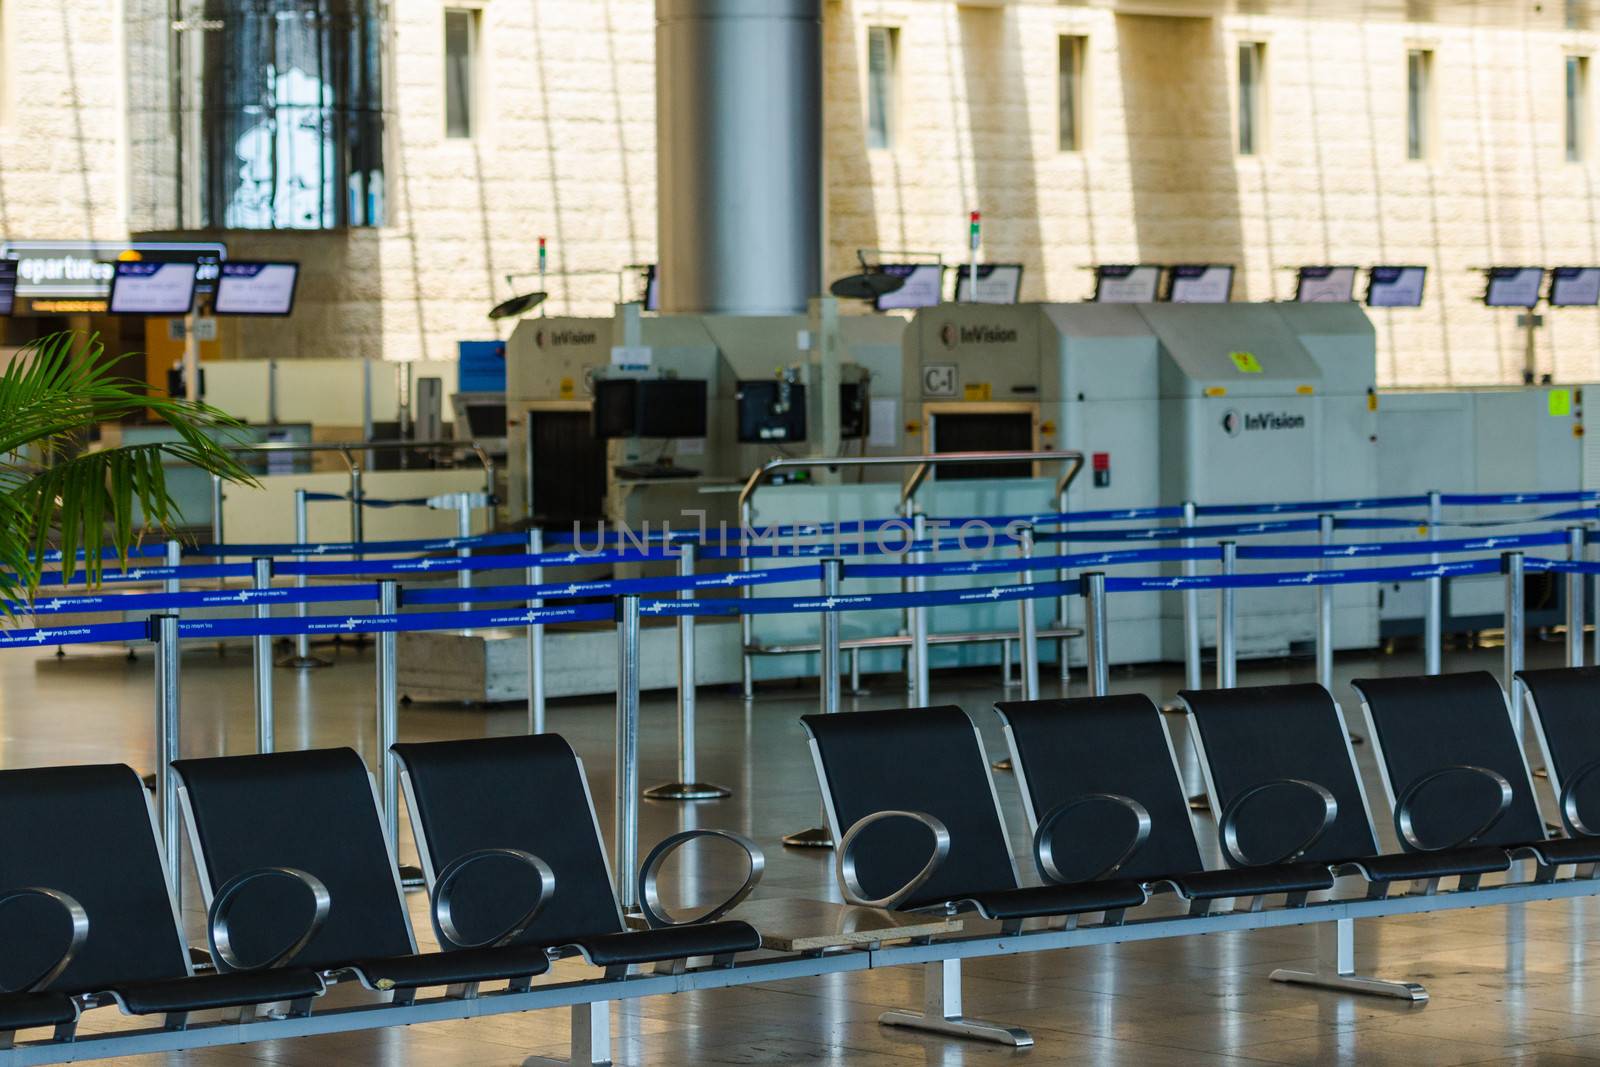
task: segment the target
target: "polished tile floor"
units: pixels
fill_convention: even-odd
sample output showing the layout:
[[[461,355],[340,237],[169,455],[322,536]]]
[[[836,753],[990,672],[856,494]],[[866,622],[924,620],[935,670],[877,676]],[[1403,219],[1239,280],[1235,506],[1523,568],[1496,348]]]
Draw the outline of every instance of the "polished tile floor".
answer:
[[[1433,998],[1425,1007],[1282,986],[1265,978],[1276,966],[1311,964],[1315,933],[1295,928],[975,961],[966,965],[966,1013],[1031,1028],[1037,1044],[1024,1052],[879,1028],[879,1011],[920,1002],[920,972],[901,969],[652,999],[621,1005],[613,1025],[616,1060],[628,1064],[1035,1063],[1186,1065],[1245,1063],[1474,1064],[1600,1062],[1600,903],[1585,901],[1371,921],[1357,928],[1361,969],[1425,983]],[[752,834],[768,851],[768,875],[758,894],[836,898],[828,853],[783,849],[779,837],[817,822],[817,788],[797,718],[815,706],[814,684],[764,687],[752,707],[724,690],[700,694],[700,777],[732,788],[731,799],[687,805],[645,802],[642,839],[646,846],[682,826],[725,826]],[[60,660],[47,652],[0,653],[0,765],[12,767],[69,762],[124,761],[148,771],[153,750],[151,663],[83,648]],[[175,1062],[237,1067],[265,1062],[303,1067],[330,1064],[508,1065],[563,1058],[569,1049],[566,1011],[258,1044],[170,1058]],[[370,653],[345,646],[331,668],[305,673],[276,671],[279,747],[352,745],[370,756],[373,746],[373,671]],[[248,752],[254,743],[248,654],[196,647],[183,656],[184,754]],[[611,826],[612,706],[606,699],[555,703],[549,724],[571,740],[587,763],[603,829]],[[401,711],[404,739],[505,735],[523,729],[524,710],[411,705]],[[934,676],[937,700],[959,702],[975,716],[994,755],[1004,745],[988,705],[1003,693],[996,670]],[[645,700],[642,739],[646,786],[675,776],[673,695],[655,692]],[[672,889],[687,899],[707,896],[737,877],[731,860],[710,852],[684,861]],[[1340,658],[1338,695],[1352,711],[1348,677],[1413,672],[1418,660],[1405,653]],[[1170,670],[1115,671],[1113,687],[1169,699],[1178,682]],[[1309,661],[1243,666],[1241,684],[1310,679]],[[900,677],[868,678],[871,695],[846,698],[847,707],[892,706],[905,700]],[[1446,669],[1499,668],[1499,652],[1450,652]],[[1002,775],[999,787],[1018,844],[1027,840],[1013,781]],[[1531,665],[1557,664],[1559,647],[1534,644]],[[1369,751],[1357,748],[1371,791],[1381,796]],[[202,918],[190,889],[185,914],[198,941]],[[412,911],[424,933],[422,899],[412,896]],[[1045,695],[1060,691],[1047,672]]]

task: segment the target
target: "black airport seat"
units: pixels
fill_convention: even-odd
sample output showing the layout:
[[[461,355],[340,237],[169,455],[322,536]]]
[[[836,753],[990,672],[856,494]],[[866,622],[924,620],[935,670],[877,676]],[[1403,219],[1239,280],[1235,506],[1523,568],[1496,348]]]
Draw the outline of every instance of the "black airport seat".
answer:
[[[1561,820],[1567,834],[1574,838],[1591,837],[1600,832],[1600,754],[1600,668],[1586,667],[1522,671],[1517,674],[1527,689],[1544,754],[1551,787],[1557,795]]]
[[[1462,674],[1355,680],[1352,684],[1364,701],[1403,848],[1421,854],[1468,845],[1501,849],[1515,857],[1531,856],[1540,865],[1539,879],[1552,879],[1559,865],[1600,863],[1600,839],[1588,837],[1547,839],[1528,768],[1505,697],[1496,678],[1485,671]]]
[[[190,955],[168,887],[147,791],[135,771],[121,764],[0,771],[0,865],[6,881],[0,888],[0,987],[14,992],[0,993],[0,1045],[9,1045],[16,1030],[53,1025],[59,1037],[71,1036],[81,1009],[115,1002],[130,1015],[165,1015],[167,1028],[184,1029],[189,1013],[214,1009],[246,1009],[266,1003],[290,1002],[290,1014],[303,1015],[324,987],[319,977],[307,968],[282,968],[225,975],[192,976]]]
[[[1179,694],[1191,718],[1196,743],[1204,765],[1225,859],[1234,868],[1261,862],[1319,863],[1340,873],[1357,872],[1369,883],[1369,896],[1383,896],[1394,882],[1423,881],[1431,893],[1441,878],[1457,877],[1463,889],[1474,888],[1483,874],[1507,870],[1511,862],[1501,849],[1469,846],[1437,852],[1382,855],[1341,711],[1331,695],[1318,684],[1300,684],[1219,690],[1183,691]]]
[[[1289,863],[1206,871],[1172,747],[1158,708],[1147,696],[1134,695],[997,703],[996,710],[1004,723],[1030,824],[1035,830],[1035,859],[1046,881],[1077,881],[1112,876],[1171,887],[1183,897],[1201,905],[1217,899],[1285,894],[1293,906],[1305,903],[1306,893],[1333,888],[1334,880],[1325,864]],[[1129,852],[1130,830],[1142,820],[1146,835]]]
[[[520,923],[527,901],[515,883],[463,876],[458,886],[446,883],[453,932],[435,925],[442,943],[499,940],[507,929],[516,928],[509,943],[579,953],[593,965],[609,968],[709,956],[724,964],[736,954],[761,948],[759,932],[743,921],[698,921],[672,925],[648,899],[657,929],[629,931],[618,907],[581,760],[560,735],[537,735],[396,745],[425,875],[437,896],[449,870],[508,851],[538,855],[552,870],[557,891],[532,922]],[[748,846],[751,874],[739,892],[700,919],[716,919],[744,898],[759,878],[763,860],[755,847],[721,831],[687,831],[656,850],[651,858],[664,859],[668,851],[696,837],[730,838]]]
[[[1017,929],[1023,919],[1104,912],[1108,923],[1120,922],[1125,909],[1143,904],[1149,895],[1137,879],[1119,878],[1075,884],[1021,888],[981,740],[973,723],[958,706],[804,716],[836,843],[836,865],[846,898],[855,903],[910,910],[973,911]]]
[[[230,883],[256,872],[284,868],[307,872],[325,885],[330,906],[325,925],[293,955],[295,965],[325,973],[352,972],[368,989],[397,991],[396,1001],[405,1002],[421,987],[470,985],[491,980],[525,981],[549,970],[549,957],[538,948],[514,947],[418,954],[394,860],[386,840],[373,784],[359,755],[349,748],[175,761],[194,838],[200,879],[209,902]],[[252,889],[259,906],[230,933],[231,955],[253,960],[289,944],[302,917],[285,905],[279,887],[270,883]],[[550,893],[547,881],[530,877],[516,883],[529,907]],[[226,953],[217,961],[223,970],[231,966]]]

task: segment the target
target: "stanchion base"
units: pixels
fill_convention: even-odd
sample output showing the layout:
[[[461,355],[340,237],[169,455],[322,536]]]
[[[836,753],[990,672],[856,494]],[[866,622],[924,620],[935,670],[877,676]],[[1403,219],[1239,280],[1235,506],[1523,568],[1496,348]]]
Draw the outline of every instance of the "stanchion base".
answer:
[[[652,787],[643,791],[643,796],[650,799],[683,801],[715,799],[725,798],[731,796],[731,789],[717,785],[706,783],[685,783],[673,782]]]
[[[991,768],[996,771],[1005,772],[1010,772],[1014,770],[1012,761],[1009,757],[992,763]]]
[[[331,661],[313,656],[304,657],[290,656],[277,661],[275,665],[280,668],[295,669],[313,669],[332,666]]]
[[[401,885],[404,890],[411,891],[420,891],[426,888],[426,880],[424,874],[419,868],[407,865],[399,865],[399,872]]]
[[[1208,797],[1204,794],[1196,794],[1188,797],[1188,805],[1191,811],[1210,811]]]
[[[811,828],[782,837],[782,844],[788,847],[807,848],[831,848],[835,845],[830,832],[827,828]]]

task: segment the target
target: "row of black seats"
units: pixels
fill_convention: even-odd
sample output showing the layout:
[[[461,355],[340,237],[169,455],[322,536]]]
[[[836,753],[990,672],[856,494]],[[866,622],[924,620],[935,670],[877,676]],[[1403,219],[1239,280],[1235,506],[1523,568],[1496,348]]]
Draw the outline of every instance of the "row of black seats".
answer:
[[[840,845],[836,863],[846,897],[856,903],[915,910],[974,911],[1016,933],[1027,919],[1104,913],[1112,924],[1160,890],[1175,891],[1201,914],[1220,898],[1249,898],[1254,909],[1274,895],[1297,907],[1347,873],[1365,879],[1369,898],[1383,898],[1395,883],[1419,882],[1428,894],[1449,877],[1464,891],[1523,857],[1536,861],[1536,881],[1552,881],[1563,865],[1576,865],[1591,878],[1600,859],[1600,817],[1600,669],[1524,672],[1567,836],[1548,838],[1510,710],[1497,680],[1488,674],[1358,680],[1402,851],[1382,853],[1340,706],[1322,686],[1300,685],[1180,693],[1205,772],[1225,869],[1206,869],[1168,733],[1156,705],[1139,695],[998,704],[1029,819],[1040,886],[1021,885],[981,737],[961,708],[945,707],[805,716],[819,778]]]
[[[199,875],[209,906],[209,938],[217,973],[196,975],[166,876],[148,792],[127,765],[81,766],[0,772],[0,866],[10,890],[0,898],[0,1047],[10,1047],[18,1030],[54,1026],[54,1041],[72,1041],[82,1010],[114,1003],[132,1015],[163,1016],[166,1029],[183,1029],[193,1012],[285,1004],[287,1017],[305,1016],[329,982],[351,978],[406,1005],[424,987],[451,987],[455,995],[474,995],[477,983],[502,980],[524,989],[558,957],[578,955],[614,976],[639,963],[681,970],[692,956],[723,966],[762,944],[756,930],[742,921],[716,921],[752,889],[763,865],[759,849],[736,834],[689,830],[662,841],[645,866],[694,837],[713,835],[747,847],[751,876],[732,898],[702,916],[679,922],[651,908],[651,929],[630,929],[619,910],[581,761],[561,737],[549,735],[396,746],[430,889],[434,929],[445,952],[419,953],[371,779],[357,752],[341,749],[179,761],[174,764]]]

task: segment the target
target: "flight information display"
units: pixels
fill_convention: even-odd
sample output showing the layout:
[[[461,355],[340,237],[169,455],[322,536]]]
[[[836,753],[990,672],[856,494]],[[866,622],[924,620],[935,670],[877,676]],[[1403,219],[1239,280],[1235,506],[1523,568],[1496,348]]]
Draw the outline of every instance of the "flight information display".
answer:
[[[1373,307],[1418,307],[1422,305],[1426,274],[1426,266],[1376,266],[1370,270],[1366,304]]]
[[[214,301],[214,312],[219,315],[251,315],[284,316],[292,311],[297,283],[299,264],[290,262],[250,262],[228,261],[221,264]]]
[[[1484,298],[1485,304],[1492,307],[1509,307],[1532,308],[1539,302],[1544,280],[1544,269],[1539,267],[1492,267],[1487,272],[1487,285]]]
[[[1154,265],[1101,265],[1096,267],[1096,285],[1093,300],[1099,303],[1152,303],[1157,301],[1162,273],[1162,267]]]
[[[18,275],[18,268],[17,261],[12,259],[0,259],[0,316],[8,316],[13,313]]]
[[[1299,268],[1295,300],[1300,303],[1340,303],[1353,302],[1357,268],[1352,266],[1306,266]]]
[[[977,287],[972,287],[972,268],[968,266],[957,268],[956,294],[955,299],[957,303],[970,302],[992,304],[1014,304],[1018,302],[1023,269],[1022,264],[980,264],[977,268]]]
[[[905,279],[901,288],[893,292],[881,295],[876,300],[875,306],[878,310],[913,309],[938,306],[942,302],[944,265],[935,263],[905,264],[886,264],[880,264],[881,273]]]
[[[1551,306],[1594,306],[1600,303],[1600,267],[1557,267],[1552,270],[1547,300]]]
[[[1172,267],[1169,282],[1168,301],[1176,303],[1227,303],[1231,297],[1234,268],[1228,265],[1181,265]]]
[[[109,299],[109,313],[114,314],[180,316],[186,315],[192,310],[197,280],[197,264],[193,262],[119,261],[115,263]]]

